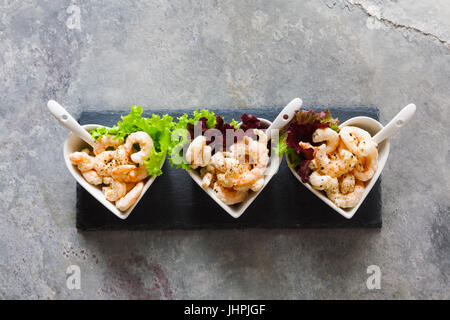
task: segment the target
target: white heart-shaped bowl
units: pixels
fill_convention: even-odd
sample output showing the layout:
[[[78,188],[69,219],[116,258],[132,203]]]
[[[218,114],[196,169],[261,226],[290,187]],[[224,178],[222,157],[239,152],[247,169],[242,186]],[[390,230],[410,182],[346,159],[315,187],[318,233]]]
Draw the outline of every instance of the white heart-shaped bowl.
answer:
[[[114,204],[106,199],[102,191],[100,186],[91,185],[85,180],[76,166],[72,164],[68,156],[73,152],[79,151],[88,146],[84,141],[74,134],[72,132],[65,141],[63,149],[65,162],[68,169],[72,175],[81,186],[95,198],[120,219],[126,219],[134,209],[156,178],[154,175],[146,178],[147,179],[141,194],[133,206],[123,212],[117,209]],[[102,125],[89,124],[81,126],[88,131],[89,131]]]
[[[388,157],[390,148],[390,144],[389,139],[386,139],[378,145],[378,151],[379,155],[378,160],[378,168],[372,179],[365,183],[365,191],[359,203],[355,207],[343,209],[337,206],[321,191],[315,189],[308,183],[304,184],[295,169],[291,167],[291,163],[288,156],[286,156],[286,160],[293,175],[308,189],[320,199],[337,212],[348,219],[352,218],[369,193],[379,177],[384,167]],[[348,120],[341,124],[340,127],[347,126],[354,126],[359,127],[369,132],[373,136],[383,128],[383,125],[376,120],[368,117],[361,116],[359,117],[355,117]]]
[[[281,163],[282,157],[276,157],[272,149],[270,162],[266,173],[264,185],[258,192],[254,192],[250,190],[248,196],[246,200],[240,203],[233,205],[228,205],[223,203],[215,194],[211,187],[206,188],[206,189],[202,187],[202,179],[198,170],[188,170],[188,173],[191,177],[199,186],[203,190],[222,208],[229,214],[234,218],[239,218],[251,204],[265,187],[276,173]],[[264,125],[268,127],[271,125],[271,121],[262,118],[258,118]]]

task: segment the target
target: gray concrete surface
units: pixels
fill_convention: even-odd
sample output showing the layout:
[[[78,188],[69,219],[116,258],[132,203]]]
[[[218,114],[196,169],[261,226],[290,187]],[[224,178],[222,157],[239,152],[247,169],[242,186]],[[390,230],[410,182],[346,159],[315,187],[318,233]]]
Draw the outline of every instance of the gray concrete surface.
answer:
[[[450,54],[450,2],[443,0],[426,2],[399,0],[346,1],[342,0],[308,1],[136,1],[2,0],[0,4],[0,126],[1,159],[0,164],[0,298],[78,299],[154,298],[159,299],[247,298],[438,299],[449,299],[450,243],[449,222],[450,194],[449,182]],[[46,101],[52,98],[64,103],[75,116],[84,108],[122,109],[138,103],[146,108],[167,107],[227,106],[236,107],[282,105],[298,95],[308,105],[378,105],[384,123],[409,102],[417,103],[418,110],[414,121],[392,139],[392,150],[383,174],[383,207],[384,227],[380,230],[289,230],[102,232],[78,233],[75,227],[75,183],[63,163],[61,144],[68,133],[46,111]],[[74,263],[81,268],[81,291],[66,288],[66,268]],[[368,290],[366,268],[374,263],[382,270],[381,290]],[[75,23],[76,7],[80,9],[80,30]]]

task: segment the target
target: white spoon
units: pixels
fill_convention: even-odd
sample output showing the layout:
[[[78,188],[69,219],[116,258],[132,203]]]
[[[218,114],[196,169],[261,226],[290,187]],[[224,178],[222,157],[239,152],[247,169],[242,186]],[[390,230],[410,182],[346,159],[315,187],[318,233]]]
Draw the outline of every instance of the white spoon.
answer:
[[[398,131],[398,130],[406,125],[410,120],[413,116],[416,110],[416,105],[411,103],[406,106],[381,130],[373,137],[374,142],[380,144],[384,140],[388,138]]]
[[[295,115],[295,113],[301,109],[303,102],[300,98],[295,98],[282,109],[282,110],[266,131],[266,133],[268,140],[272,140],[273,133],[279,134],[279,130],[284,128],[292,119]],[[273,176],[277,173],[282,160],[282,157],[276,155],[275,152],[272,152],[271,159],[268,169],[266,172],[266,180],[270,180],[272,176]],[[272,141],[272,143],[279,143],[278,139],[276,142]]]
[[[267,135],[269,140],[270,138],[272,129],[273,130],[279,130],[281,129],[289,123],[294,116],[295,115],[295,111],[300,110],[302,106],[303,101],[299,98],[295,98],[284,108],[283,109],[272,123],[267,130]]]
[[[95,141],[92,137],[89,132],[84,129],[59,103],[53,100],[49,100],[47,104],[49,110],[56,119],[64,126],[73,132],[77,136],[79,137],[91,146],[94,146]]]

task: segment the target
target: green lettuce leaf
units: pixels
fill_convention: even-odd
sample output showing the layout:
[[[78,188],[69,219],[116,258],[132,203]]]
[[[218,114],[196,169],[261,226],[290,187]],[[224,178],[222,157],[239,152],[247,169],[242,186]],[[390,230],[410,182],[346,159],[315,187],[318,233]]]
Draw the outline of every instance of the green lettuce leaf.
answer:
[[[188,129],[187,131],[188,124],[194,125],[202,118],[206,118],[206,125],[208,129],[214,128],[216,123],[216,117],[215,113],[206,109],[196,109],[191,116],[186,113],[176,119],[179,120],[174,124],[173,129],[173,136],[170,144],[168,149],[168,153],[170,156],[169,161],[171,165],[182,169],[187,170],[191,169],[191,165],[185,163],[182,159],[182,148],[191,141],[188,136]]]
[[[91,130],[90,134],[96,140],[106,134],[112,135],[114,139],[118,139],[121,141],[125,141],[126,137],[133,132],[142,131],[146,132],[152,138],[154,145],[151,151],[150,156],[144,163],[147,169],[149,175],[162,175],[161,167],[171,144],[171,130],[174,125],[173,118],[168,115],[161,116],[153,114],[150,118],[142,117],[143,109],[139,106],[132,106],[129,114],[125,116],[122,116],[122,120],[116,125],[111,128],[101,127]]]
[[[296,113],[295,117],[295,121],[300,125],[313,125],[316,121],[320,121],[320,123],[328,123],[330,128],[336,131],[339,131],[338,122],[339,122],[338,118],[333,118],[330,111],[328,109],[317,113],[313,110],[301,110]]]
[[[291,163],[289,166],[290,167],[294,168],[301,164],[301,160],[302,162],[302,157],[297,154],[293,148],[289,148],[286,143],[287,133],[283,131],[280,135],[278,145],[272,148],[274,151],[278,156],[282,156],[284,153],[288,157]]]
[[[172,132],[173,136],[171,140],[171,144],[169,146],[168,153],[170,156],[169,161],[172,166],[186,170],[191,169],[191,165],[182,161],[183,152],[183,147],[190,142],[190,138],[188,134],[188,125],[195,126],[200,121],[205,121],[207,129],[222,129],[224,124],[223,117],[217,115],[213,112],[206,109],[196,109],[191,116],[186,113],[176,119],[179,120],[174,125]],[[239,129],[238,121],[232,119],[230,124],[234,129]]]
[[[237,120],[233,119],[232,120],[230,123],[230,125],[234,127],[235,129],[239,129],[240,125],[239,127],[239,122]]]
[[[285,153],[287,152],[288,148],[286,142],[287,135],[286,132],[281,132],[279,137],[279,141],[278,145],[272,148],[277,155],[281,156]]]
[[[190,124],[195,125],[198,120],[199,122],[200,118],[207,118],[206,124],[207,124],[208,129],[214,128],[216,123],[216,116],[213,112],[206,109],[201,109],[200,112],[197,108],[191,117],[186,113],[182,115],[183,116],[177,118],[178,122],[174,124],[174,129],[186,129],[188,124]]]

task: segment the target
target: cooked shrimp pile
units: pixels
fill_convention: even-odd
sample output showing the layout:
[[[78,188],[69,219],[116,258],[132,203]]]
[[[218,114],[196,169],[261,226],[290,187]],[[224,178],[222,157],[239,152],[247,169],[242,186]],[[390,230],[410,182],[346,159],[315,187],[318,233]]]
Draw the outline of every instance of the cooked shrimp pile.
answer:
[[[192,141],[187,150],[186,154],[186,158],[191,164],[193,169],[200,168],[203,188],[212,187],[214,192],[219,199],[227,205],[231,205],[239,203],[245,200],[248,195],[249,190],[256,191],[261,190],[264,185],[264,173],[269,162],[269,150],[267,147],[268,137],[262,130],[254,129],[254,133],[257,137],[256,141],[250,137],[246,136],[240,141],[232,145],[228,151],[216,152],[213,156],[211,147],[207,146],[207,142],[205,136],[199,136]]]
[[[127,138],[124,144],[109,135],[105,135],[96,141],[93,147],[94,156],[92,156],[90,150],[86,148],[79,152],[74,152],[68,156],[72,164],[76,165],[87,182],[93,185],[103,185],[102,190],[107,200],[114,202],[117,208],[121,211],[126,211],[137,201],[143,189],[144,185],[143,180],[148,176],[144,161],[148,159],[153,145],[153,139],[145,132],[141,131],[130,134]],[[133,145],[139,144],[140,150],[138,151],[134,150]]]
[[[345,126],[341,128],[339,133],[330,128],[318,129],[314,132],[312,139],[314,143],[325,142],[317,147],[315,147],[308,143],[299,142],[302,148],[314,148],[314,158],[310,163],[310,167],[313,171],[309,177],[309,181],[313,188],[325,191],[328,198],[341,208],[350,208],[356,206],[362,197],[365,189],[364,182],[370,180],[375,173],[378,167],[378,153],[377,146],[368,132],[360,128],[352,126]]]

